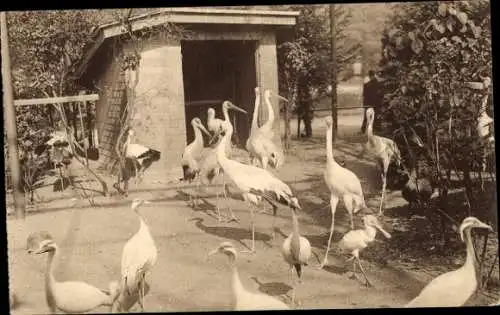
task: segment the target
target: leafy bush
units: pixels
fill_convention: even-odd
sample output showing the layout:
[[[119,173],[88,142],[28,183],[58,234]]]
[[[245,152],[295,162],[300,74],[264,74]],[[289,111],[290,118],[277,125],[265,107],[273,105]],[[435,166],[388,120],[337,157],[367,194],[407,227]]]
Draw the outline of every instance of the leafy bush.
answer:
[[[381,65],[385,94],[384,111],[381,118],[385,125],[385,132],[396,140],[400,147],[406,161],[410,166],[421,165],[431,171],[441,189],[450,186],[452,170],[460,175],[461,185],[465,187],[469,203],[474,201],[474,185],[471,177],[474,171],[478,171],[483,160],[484,150],[488,149],[485,142],[477,133],[478,118],[486,108],[482,101],[491,94],[491,77],[492,63],[489,1],[438,2],[408,3],[398,4],[382,39],[383,47]],[[419,137],[424,144],[422,148],[407,139]]]

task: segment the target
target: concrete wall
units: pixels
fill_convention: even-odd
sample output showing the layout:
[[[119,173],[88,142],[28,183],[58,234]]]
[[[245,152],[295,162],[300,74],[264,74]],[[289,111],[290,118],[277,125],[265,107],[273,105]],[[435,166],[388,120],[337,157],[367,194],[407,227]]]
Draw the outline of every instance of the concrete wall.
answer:
[[[182,73],[182,61],[180,41],[168,41],[160,39],[153,39],[143,43],[141,49],[141,59],[138,83],[135,89],[135,107],[131,123],[136,135],[137,142],[148,147],[161,151],[161,161],[151,166],[150,173],[161,173],[170,172],[172,168],[178,168],[180,177],[181,171],[180,165],[181,157],[186,141],[184,99]],[[125,50],[131,50],[130,46]]]
[[[274,33],[268,32],[262,34],[257,51],[257,72],[258,70],[257,79],[259,85],[262,89],[261,100],[262,100],[260,113],[259,114],[259,123],[261,124],[267,120],[268,116],[267,107],[264,102],[263,93],[263,89],[270,89],[278,94],[278,68],[277,57],[276,38]],[[278,119],[280,111],[279,112],[280,104],[279,99],[272,97],[271,102],[273,106],[275,117],[274,125],[275,135],[274,142],[281,145],[281,135],[279,119]]]

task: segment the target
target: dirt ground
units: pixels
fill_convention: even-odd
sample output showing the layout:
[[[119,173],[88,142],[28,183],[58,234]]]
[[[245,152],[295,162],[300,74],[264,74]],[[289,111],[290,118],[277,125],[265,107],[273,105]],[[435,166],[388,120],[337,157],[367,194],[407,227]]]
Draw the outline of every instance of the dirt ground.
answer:
[[[80,280],[101,288],[107,288],[109,281],[119,280],[121,253],[125,243],[137,230],[140,223],[130,207],[131,200],[137,197],[148,198],[153,204],[142,207],[141,212],[155,239],[159,252],[158,261],[149,278],[151,289],[146,299],[146,311],[181,311],[230,310],[230,271],[226,257],[218,255],[207,258],[207,253],[224,241],[231,241],[241,250],[250,245],[250,214],[247,206],[235,196],[228,202],[241,222],[219,224],[214,216],[215,190],[211,188],[204,192],[200,209],[195,210],[187,206],[188,194],[193,193],[193,189],[174,178],[159,180],[153,176],[147,177],[137,190],[132,183],[129,198],[118,197],[112,188],[113,195],[108,198],[97,196],[93,197],[96,206],[90,206],[87,199],[75,197],[70,190],[64,192],[64,197],[48,188],[40,189],[39,193],[46,201],[39,204],[38,210],[28,214],[24,222],[7,217],[10,290],[15,292],[21,304],[11,314],[40,314],[48,312],[44,295],[44,282],[45,256],[31,256],[26,253],[26,239],[31,232],[43,230],[49,231],[58,243],[61,253],[55,277],[59,280]],[[414,258],[413,268],[381,250],[397,243],[397,238],[405,235],[395,230],[391,211],[406,207],[399,191],[389,191],[386,206],[386,217],[382,223],[388,231],[398,236],[386,241],[379,233],[376,241],[360,257],[374,287],[368,288],[347,277],[351,265],[338,253],[334,244],[329,258],[330,266],[321,271],[318,266],[325,252],[331,218],[328,204],[329,194],[322,177],[325,160],[324,125],[317,119],[314,126],[315,137],[309,140],[295,141],[283,167],[276,174],[293,188],[303,208],[299,218],[301,233],[310,240],[313,250],[310,265],[303,271],[303,283],[297,288],[297,297],[303,309],[400,307],[415,297],[428,281],[440,273],[456,268],[463,263],[465,249],[459,246],[453,265],[432,267],[425,263],[425,258]],[[281,256],[281,246],[285,236],[291,232],[290,210],[281,207],[276,222],[278,234],[274,241],[270,239],[272,216],[267,214],[257,214],[256,255],[239,254],[238,267],[242,281],[247,289],[278,296],[288,303],[291,290],[288,267]],[[361,123],[361,115],[353,115],[340,118],[339,139],[335,146],[335,156],[341,157],[361,179],[368,206],[377,208],[380,196],[380,178],[374,163],[354,157],[360,146],[354,139]],[[347,214],[340,203],[336,215],[335,241],[347,230]],[[475,295],[468,305],[486,305],[498,299],[498,291]],[[362,227],[361,218],[356,218],[356,227]],[[246,154],[240,151],[237,156],[244,160]],[[222,211],[226,212],[225,203],[221,200]],[[100,308],[97,312],[107,312],[107,308]]]

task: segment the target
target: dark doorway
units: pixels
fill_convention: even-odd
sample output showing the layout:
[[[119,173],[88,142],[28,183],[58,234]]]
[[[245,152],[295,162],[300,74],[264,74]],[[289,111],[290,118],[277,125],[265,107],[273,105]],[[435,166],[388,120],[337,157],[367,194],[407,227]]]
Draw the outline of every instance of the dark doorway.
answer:
[[[217,40],[199,41],[181,41],[186,123],[187,137],[188,144],[195,138],[190,122],[195,117],[199,117],[206,126],[207,111],[210,106],[215,109],[217,118],[223,119],[221,106],[223,101],[228,100],[247,111],[247,116],[239,112],[229,111],[234,130],[233,142],[239,147],[243,146],[248,138],[255,98],[254,89],[257,84],[255,53],[257,46],[257,41]]]

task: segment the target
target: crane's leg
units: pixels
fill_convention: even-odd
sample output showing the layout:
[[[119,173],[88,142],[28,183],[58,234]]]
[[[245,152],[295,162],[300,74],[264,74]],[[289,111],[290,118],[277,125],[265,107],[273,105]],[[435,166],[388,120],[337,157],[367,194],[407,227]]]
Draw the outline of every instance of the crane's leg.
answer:
[[[271,238],[271,240],[274,240],[276,232],[275,231],[275,224],[277,212],[277,207],[273,205],[272,207],[273,211],[272,229]]]
[[[145,293],[145,276],[143,276],[141,283],[141,301],[142,301],[141,305],[142,311],[144,311],[145,305],[144,301]]]
[[[331,222],[330,233],[326,251],[324,259],[320,266],[320,268],[324,268],[328,261],[328,255],[333,234],[334,230],[334,218],[336,210],[336,209],[339,199],[338,197],[332,194],[330,200],[331,213],[332,217]]]
[[[386,186],[387,174],[389,163],[390,162],[386,159],[384,159],[382,165],[382,175],[381,173],[382,179],[382,192],[379,210],[379,216],[383,215],[383,205],[385,194]]]
[[[365,285],[369,287],[373,287],[372,283],[369,280],[365,272],[363,267],[362,266],[360,261],[359,256],[355,256],[356,258],[356,260],[360,268],[360,270],[362,273],[366,281]]]
[[[255,220],[253,206],[250,206],[251,218],[252,239],[252,245],[250,250],[243,250],[242,253],[246,253],[253,254],[256,252],[255,247]]]
[[[222,222],[222,217],[220,212],[219,203],[220,197],[219,199],[220,191],[218,190],[216,190],[216,202],[215,206],[217,214],[219,224],[220,223]]]
[[[351,230],[354,230],[353,211],[354,211],[354,201],[352,197],[350,195],[346,194],[343,197],[343,201],[350,218],[350,224]]]
[[[223,177],[223,183],[222,187],[224,198],[226,202],[227,207],[230,214],[230,219],[229,217],[228,222],[239,222],[239,220],[234,214],[230,206],[229,201],[226,190],[226,184],[224,181],[224,174]]]

